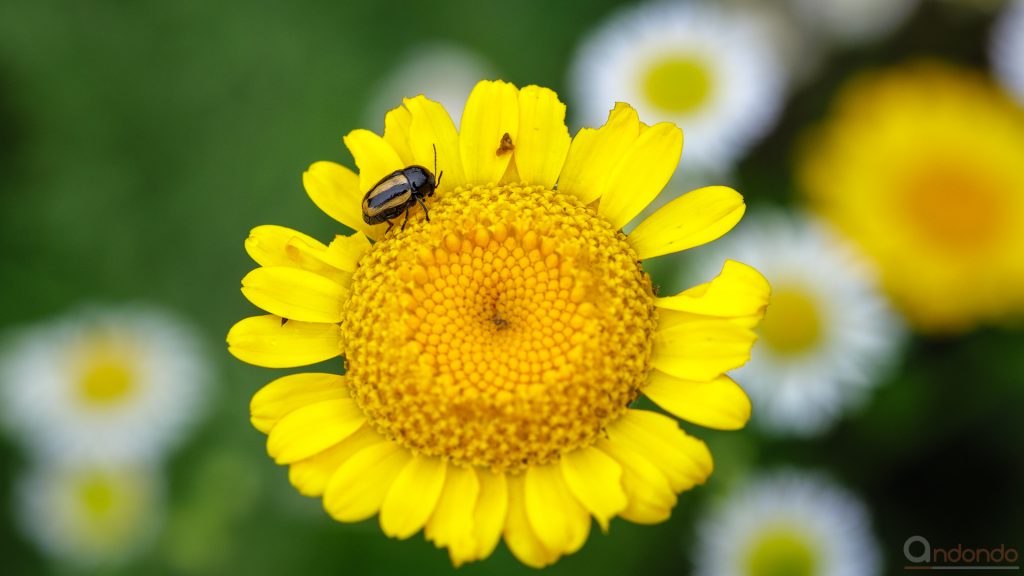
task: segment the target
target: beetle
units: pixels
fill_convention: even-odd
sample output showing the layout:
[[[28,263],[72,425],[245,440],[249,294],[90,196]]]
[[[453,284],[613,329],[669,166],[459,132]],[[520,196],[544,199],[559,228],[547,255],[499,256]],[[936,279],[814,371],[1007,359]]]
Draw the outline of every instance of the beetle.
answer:
[[[405,216],[401,229],[404,230],[409,216],[409,211],[416,202],[424,209],[426,221],[430,222],[429,213],[422,199],[432,196],[440,183],[443,172],[439,173],[436,179],[431,171],[422,166],[413,165],[393,172],[384,177],[365,194],[362,201],[363,220],[370,225],[388,222],[388,227],[385,234],[394,226],[392,220],[404,212]],[[434,146],[434,170],[437,171],[437,159],[436,146]]]

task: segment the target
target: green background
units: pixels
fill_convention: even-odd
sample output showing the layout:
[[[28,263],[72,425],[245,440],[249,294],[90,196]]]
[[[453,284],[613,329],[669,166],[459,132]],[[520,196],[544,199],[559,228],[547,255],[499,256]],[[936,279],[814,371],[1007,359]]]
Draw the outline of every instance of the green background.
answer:
[[[343,230],[307,200],[300,174],[313,161],[327,159],[352,165],[340,136],[359,126],[376,83],[421,42],[446,39],[473,48],[517,85],[536,83],[556,89],[574,109],[565,80],[574,49],[585,35],[615,9],[616,2],[249,2],[14,1],[0,3],[0,240],[2,266],[0,330],[38,321],[86,303],[155,302],[180,312],[202,329],[218,376],[207,419],[167,465],[170,510],[158,543],[140,561],[119,572],[158,574],[439,574],[453,571],[446,554],[417,536],[406,542],[388,540],[373,521],[347,526],[330,521],[316,500],[302,498],[288,485],[287,474],[265,455],[264,438],[248,424],[248,398],[277,373],[245,365],[227,355],[223,339],[230,325],[254,311],[238,292],[239,280],[253,266],[241,246],[251,227],[272,223],[296,228],[324,240]],[[687,428],[710,443],[718,467],[708,486],[683,494],[670,522],[650,528],[616,520],[607,536],[594,531],[584,549],[547,570],[555,574],[688,574],[696,520],[707,505],[750,471],[791,465],[825,472],[865,499],[871,510],[887,573],[901,574],[903,541],[921,533],[934,543],[1024,547],[1024,427],[1024,337],[1020,330],[986,329],[950,339],[915,337],[896,375],[880,386],[867,405],[821,438],[801,441],[769,440],[753,430],[727,434]],[[860,69],[928,55],[987,70],[985,47],[990,15],[929,0],[894,37],[871,47],[834,53],[810,83],[790,96],[779,126],[740,165],[736,185],[752,206],[792,202],[792,150],[804,128],[822,116],[841,82]],[[59,573],[15,529],[11,519],[12,482],[29,458],[6,439],[0,447],[0,561],[4,574]],[[462,574],[528,574],[501,545],[491,559],[459,569]],[[670,261],[652,263],[655,282],[669,283]]]

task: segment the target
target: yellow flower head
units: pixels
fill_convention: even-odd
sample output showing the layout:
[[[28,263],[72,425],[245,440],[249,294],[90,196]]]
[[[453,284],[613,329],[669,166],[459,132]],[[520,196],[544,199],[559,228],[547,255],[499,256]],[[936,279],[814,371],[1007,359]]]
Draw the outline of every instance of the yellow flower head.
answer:
[[[708,448],[663,414],[629,407],[643,393],[676,416],[711,428],[734,429],[744,426],[751,408],[745,395],[724,373],[746,362],[768,297],[768,283],[753,269],[730,260],[716,279],[672,297],[656,297],[640,261],[706,243],[729,231],[745,212],[742,198],[732,190],[713,186],[684,195],[639,224],[628,237],[620,231],[663,189],[679,162],[683,133],[672,124],[643,125],[629,105],[618,104],[602,129],[584,129],[571,139],[564,123],[565,107],[551,90],[531,85],[522,89],[501,81],[478,83],[467,103],[458,132],[444,108],[420,95],[386,114],[384,137],[359,129],[344,138],[360,173],[330,162],[314,163],[303,177],[307,193],[322,210],[357,232],[325,245],[299,232],[275,226],[254,228],[245,248],[260,266],[242,280],[245,297],[271,314],[241,320],[228,334],[229,351],[242,360],[265,367],[297,367],[344,355],[346,374],[302,373],[276,379],[255,395],[251,404],[253,425],[268,435],[268,451],[278,464],[290,465],[290,480],[301,493],[322,498],[327,511],[340,522],[355,522],[378,514],[383,532],[404,539],[421,530],[457,564],[488,557],[502,536],[514,555],[529,566],[545,566],[585,544],[593,516],[605,531],[615,515],[644,524],[666,520],[680,492],[704,481],[713,468]],[[406,226],[367,225],[361,212],[361,197],[385,176],[414,164],[433,170],[435,149],[440,184],[423,208],[414,204]]]
[[[935,331],[965,330],[980,321],[993,320],[1024,311],[1024,170],[1024,111],[978,74],[938,64],[919,64],[866,76],[844,90],[831,117],[812,138],[802,155],[801,181],[814,206],[856,242],[879,264],[887,291],[920,329]]]

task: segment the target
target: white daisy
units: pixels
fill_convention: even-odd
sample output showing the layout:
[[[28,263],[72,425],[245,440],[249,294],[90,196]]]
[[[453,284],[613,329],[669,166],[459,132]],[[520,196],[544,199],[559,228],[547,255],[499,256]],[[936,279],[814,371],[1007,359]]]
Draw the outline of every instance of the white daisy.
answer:
[[[748,364],[732,373],[750,394],[754,409],[752,421],[771,432],[804,436],[821,433],[845,412],[856,406],[896,359],[905,339],[905,330],[878,291],[870,270],[839,238],[819,224],[802,217],[790,217],[776,213],[750,214],[731,234],[699,252],[705,276],[725,255],[761,270],[772,286],[772,299],[759,330],[760,337]]]
[[[151,543],[162,521],[164,509],[163,487],[160,475],[146,466],[108,463],[104,465],[52,461],[36,468],[19,478],[15,486],[15,509],[20,528],[44,553],[60,562],[86,568],[107,567],[121,565],[135,557]]]
[[[626,8],[616,13],[584,41],[575,58],[571,73],[572,90],[583,117],[576,119],[586,125],[603,122],[616,101],[632,102],[646,122],[671,121],[682,127],[685,135],[687,152],[683,154],[680,170],[726,172],[750,147],[774,125],[779,112],[786,80],[779,49],[771,42],[772,26],[756,17],[762,11],[742,11],[704,3],[658,4]]]
[[[444,106],[453,116],[453,121],[458,125],[461,113],[472,89],[481,78],[490,78],[496,75],[493,66],[475,52],[451,43],[433,42],[412,45],[397,67],[380,80],[373,92],[366,116],[368,126],[378,124],[388,111],[402,104],[402,99],[422,94]]]
[[[821,37],[839,45],[863,45],[882,38],[893,32],[903,24],[915,10],[921,0],[789,0],[796,18],[811,35]]]
[[[994,26],[991,38],[990,50],[993,67],[999,80],[1009,92],[1015,95],[1018,101],[1024,104],[1024,0],[1014,0],[1007,5]]]
[[[124,307],[116,309],[88,310],[8,334],[0,360],[0,419],[39,456],[65,459],[98,460],[156,459],[177,442],[202,410],[202,400],[208,389],[208,370],[196,335],[181,320],[165,312],[143,307]]]
[[[698,548],[694,556],[697,576],[872,576],[880,573],[880,556],[864,506],[851,494],[819,476],[789,471],[752,479],[746,487],[731,495],[698,526]]]

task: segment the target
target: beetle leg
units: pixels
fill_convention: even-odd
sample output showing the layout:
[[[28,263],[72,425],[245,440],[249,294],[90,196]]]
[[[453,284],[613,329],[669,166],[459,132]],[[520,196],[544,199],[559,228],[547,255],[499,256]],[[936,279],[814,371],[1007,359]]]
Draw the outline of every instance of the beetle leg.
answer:
[[[406,208],[405,213],[405,217],[403,223],[401,227],[401,231],[404,231],[406,225],[408,221],[409,215],[409,210],[410,209]]]
[[[388,227],[385,232],[384,235],[388,235],[386,234],[393,228],[394,224],[389,219],[388,222]]]
[[[422,208],[423,208],[425,214],[425,218],[427,222],[430,222],[429,213],[425,204],[421,198],[417,198],[417,200]]]

